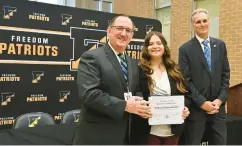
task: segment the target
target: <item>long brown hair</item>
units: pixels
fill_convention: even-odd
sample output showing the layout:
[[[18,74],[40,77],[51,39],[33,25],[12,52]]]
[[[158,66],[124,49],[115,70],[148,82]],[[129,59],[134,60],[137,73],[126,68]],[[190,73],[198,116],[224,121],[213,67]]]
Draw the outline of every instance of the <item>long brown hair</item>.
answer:
[[[148,34],[147,34],[145,38],[144,43],[142,50],[142,55],[140,63],[141,63],[141,67],[144,71],[148,79],[148,85],[152,93],[155,85],[155,82],[151,77],[154,71],[151,67],[151,57],[148,51],[149,42],[152,36],[155,35],[159,37],[161,41],[164,46],[164,54],[162,55],[162,59],[168,74],[176,83],[177,88],[180,92],[184,93],[187,92],[185,88],[185,84],[184,79],[180,71],[178,66],[170,57],[170,50],[164,37],[160,32],[153,31]]]

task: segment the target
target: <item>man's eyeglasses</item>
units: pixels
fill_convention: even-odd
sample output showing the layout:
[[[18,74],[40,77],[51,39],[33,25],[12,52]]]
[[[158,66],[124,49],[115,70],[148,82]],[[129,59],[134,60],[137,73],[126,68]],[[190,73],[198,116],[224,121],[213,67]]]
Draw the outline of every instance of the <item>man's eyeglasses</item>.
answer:
[[[125,28],[121,26],[110,26],[111,28],[115,28],[117,32],[122,33],[125,29],[127,34],[128,35],[133,35],[134,31],[134,30],[127,28]]]

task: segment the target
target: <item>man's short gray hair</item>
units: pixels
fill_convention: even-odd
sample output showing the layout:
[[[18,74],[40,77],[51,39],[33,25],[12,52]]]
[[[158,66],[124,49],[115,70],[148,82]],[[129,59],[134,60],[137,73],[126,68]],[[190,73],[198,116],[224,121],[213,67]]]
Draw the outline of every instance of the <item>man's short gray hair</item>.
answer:
[[[203,13],[202,12],[206,14],[208,17],[209,19],[209,14],[207,10],[202,8],[199,8],[195,10],[192,12],[191,18],[191,22],[194,23],[194,15],[199,13]]]

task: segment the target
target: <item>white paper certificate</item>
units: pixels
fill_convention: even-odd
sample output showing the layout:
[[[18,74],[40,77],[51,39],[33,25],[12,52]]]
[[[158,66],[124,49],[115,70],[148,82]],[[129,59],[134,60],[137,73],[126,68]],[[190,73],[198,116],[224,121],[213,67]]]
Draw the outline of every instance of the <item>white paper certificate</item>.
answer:
[[[153,117],[149,118],[149,125],[153,125],[168,124],[181,124],[185,121],[182,118],[182,112],[184,108],[184,96],[150,96],[149,99],[151,108],[152,116]]]

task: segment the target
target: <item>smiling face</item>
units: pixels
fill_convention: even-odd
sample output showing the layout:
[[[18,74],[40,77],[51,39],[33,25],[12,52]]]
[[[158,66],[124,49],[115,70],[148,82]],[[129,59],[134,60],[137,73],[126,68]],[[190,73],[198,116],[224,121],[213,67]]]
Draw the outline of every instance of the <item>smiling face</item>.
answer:
[[[154,35],[150,38],[149,43],[148,50],[148,54],[150,55],[152,59],[158,58],[162,58],[162,57],[164,53],[164,46],[161,40],[157,35]]]
[[[193,23],[192,25],[194,29],[196,34],[200,37],[204,39],[207,39],[210,25],[210,22],[208,16],[205,12],[200,12],[196,14],[193,17]]]
[[[119,16],[113,23],[112,25],[108,27],[107,32],[108,38],[109,36],[109,41],[111,45],[116,51],[120,53],[124,52],[126,48],[132,39],[133,35],[133,24],[130,18],[123,16]]]

